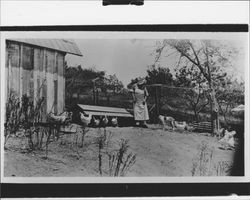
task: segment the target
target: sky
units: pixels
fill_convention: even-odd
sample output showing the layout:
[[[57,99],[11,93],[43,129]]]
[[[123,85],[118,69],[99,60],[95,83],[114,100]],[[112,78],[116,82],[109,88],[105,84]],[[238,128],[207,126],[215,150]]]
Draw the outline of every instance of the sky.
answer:
[[[152,53],[155,48],[156,40],[148,39],[143,40],[129,39],[77,39],[75,41],[83,55],[83,57],[76,56],[68,54],[67,53],[66,60],[69,66],[76,66],[80,65],[84,68],[94,68],[98,70],[106,71],[107,74],[114,74],[126,85],[134,78],[141,76],[142,77],[146,75],[146,71],[150,65],[154,63],[154,57]],[[244,77],[244,56],[241,55],[236,61],[235,59],[234,69],[230,73],[234,74],[235,77]],[[176,55],[172,55],[167,57],[163,57],[160,64],[164,67],[169,67],[173,73],[173,71],[178,59]]]

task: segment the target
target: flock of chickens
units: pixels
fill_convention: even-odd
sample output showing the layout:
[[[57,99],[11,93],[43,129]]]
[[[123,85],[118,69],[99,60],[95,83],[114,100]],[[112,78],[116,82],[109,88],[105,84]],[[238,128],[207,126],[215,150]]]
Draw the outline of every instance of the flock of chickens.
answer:
[[[80,122],[82,126],[87,127],[89,126],[94,127],[102,127],[111,126],[115,127],[118,126],[118,121],[117,117],[108,117],[105,115],[100,117],[96,117],[89,114],[90,115],[86,115],[81,112],[80,113]],[[56,115],[52,113],[49,114],[49,119],[55,122],[65,124],[69,123],[73,121],[72,119],[73,113],[71,112],[65,112],[60,115]]]
[[[115,127],[118,126],[118,121],[117,117],[108,117],[105,115],[98,118],[89,114],[88,116],[87,116],[82,113],[80,113],[80,117],[81,123],[85,126],[102,127],[111,126]]]
[[[105,114],[104,116],[96,117],[92,115],[86,115],[81,112],[80,113],[80,122],[81,126],[86,127],[103,127],[112,126],[114,127],[118,126],[118,121],[117,117],[107,117]],[[223,146],[235,147],[234,135],[237,133],[234,131],[228,131],[223,128],[219,130],[217,134],[220,138],[219,143],[223,144]],[[179,129],[188,130],[188,126],[186,122],[178,122],[176,121],[171,117],[158,116],[163,125],[163,129],[165,130],[165,126],[166,126],[169,120],[171,124],[173,129],[175,128]],[[49,114],[49,119],[55,122],[64,124],[71,123],[73,122],[72,118],[73,114],[72,112],[65,112],[58,116],[52,113]]]

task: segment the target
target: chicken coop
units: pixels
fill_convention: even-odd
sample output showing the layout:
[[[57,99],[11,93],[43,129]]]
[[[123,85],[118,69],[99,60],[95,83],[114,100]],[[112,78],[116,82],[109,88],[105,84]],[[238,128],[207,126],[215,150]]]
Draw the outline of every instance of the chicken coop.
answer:
[[[97,118],[97,119],[101,119],[103,117],[107,117],[109,120],[115,117],[117,119],[118,117],[118,119],[119,126],[126,126],[134,124],[134,119],[132,113],[131,113],[126,109],[124,108],[110,107],[91,105],[77,104],[75,108],[74,109],[74,113],[76,117],[76,119],[79,112],[89,116],[93,116]]]
[[[31,101],[35,103],[39,98],[44,98],[43,106],[46,112],[52,112],[56,114],[63,112],[65,105],[65,58],[66,54],[71,54],[79,56],[83,56],[74,41],[61,39],[6,39],[6,99],[9,95],[12,92],[21,99],[23,95],[27,95]]]

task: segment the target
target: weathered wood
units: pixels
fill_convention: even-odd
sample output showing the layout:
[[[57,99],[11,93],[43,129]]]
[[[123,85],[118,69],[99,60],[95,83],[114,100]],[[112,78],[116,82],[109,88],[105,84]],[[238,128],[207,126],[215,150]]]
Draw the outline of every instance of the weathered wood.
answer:
[[[8,57],[8,61],[7,66],[8,71],[7,69],[8,73],[6,74],[8,74],[7,79],[8,77],[7,82],[7,83],[8,97],[11,91],[11,56],[9,53]]]
[[[82,110],[87,111],[91,111],[106,112],[121,113],[127,114],[129,112],[126,109],[122,108],[111,107],[99,106],[85,105],[81,104],[77,104]]]
[[[62,113],[64,110],[64,95],[65,91],[64,82],[64,55],[60,53],[57,53],[57,78],[58,82],[57,93],[57,107],[58,113]]]
[[[6,103],[9,95],[9,85],[8,72],[9,68],[8,70],[8,64],[10,61],[9,55],[8,54],[8,50],[6,50],[5,65],[5,88],[6,86],[5,93],[5,101]],[[7,46],[6,49],[8,48]]]
[[[54,52],[50,50],[46,50],[46,58],[47,63],[46,68],[47,69],[46,72],[47,91],[47,113],[54,112],[54,85],[53,76],[54,58]]]
[[[47,65],[46,52],[47,51],[43,50],[43,64],[42,71],[43,69],[42,75],[43,73],[42,83],[43,81],[42,85],[43,83],[42,90],[42,95],[44,98],[43,113],[44,113],[43,118],[43,120],[46,120],[46,114],[44,114],[48,112],[47,107],[47,87],[46,72]]]
[[[78,104],[78,106],[82,112],[86,113],[84,114],[89,114],[99,116],[109,116],[126,117],[133,117],[126,109],[122,108],[107,107],[101,106],[94,106]]]
[[[83,111],[84,113],[88,115],[91,114],[89,115],[100,116],[115,117],[122,117],[131,118],[134,116],[129,113],[124,114],[126,113],[118,113],[106,112],[90,111]]]
[[[11,44],[10,47],[12,49],[8,50],[10,51],[10,61],[9,63],[11,75],[10,80],[10,86],[11,90],[15,92],[15,94],[19,95],[19,45],[17,44]]]
[[[20,90],[19,95],[20,101],[21,101],[23,94],[23,63],[22,59],[23,60],[22,56],[23,52],[23,46],[24,45],[20,44],[20,52],[19,57],[20,55],[19,66],[19,70],[20,68],[19,72],[20,74],[19,78],[20,82],[19,80],[20,88],[19,88]]]
[[[54,109],[54,113],[57,114],[58,110],[58,76],[57,72],[58,74],[57,66],[58,68],[57,63],[57,53],[55,50],[54,54],[54,58],[53,69],[52,68],[53,72],[53,89],[54,95],[53,99]]]
[[[39,98],[38,91],[40,82],[39,81],[39,54],[38,49],[34,49],[34,106],[35,106],[37,101]]]
[[[65,71],[64,66],[66,52],[58,51],[56,49],[46,48],[42,46],[38,45],[35,46],[29,43],[23,42],[16,40],[6,40],[6,64],[5,68],[6,80],[6,98],[8,97],[8,93],[13,89],[19,97],[20,101],[21,101],[23,94],[28,94],[26,95],[33,99],[34,105],[39,98],[44,98],[44,104],[43,113],[47,113],[51,111],[57,111],[61,113],[64,109],[65,91]],[[11,54],[14,54],[14,57],[10,57]],[[13,67],[15,68],[14,73],[13,72]],[[55,108],[52,107],[55,103]]]
[[[192,125],[194,128],[194,130],[199,131],[207,131],[212,132],[213,128],[212,130],[211,122],[198,122],[196,123],[192,123]]]

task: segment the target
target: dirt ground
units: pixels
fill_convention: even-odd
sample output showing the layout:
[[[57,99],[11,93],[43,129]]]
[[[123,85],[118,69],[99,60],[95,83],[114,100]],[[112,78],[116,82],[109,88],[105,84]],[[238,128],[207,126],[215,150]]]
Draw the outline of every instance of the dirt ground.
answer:
[[[129,148],[128,153],[131,152],[136,155],[136,161],[126,174],[126,176],[191,176],[194,161],[199,152],[198,148],[203,142],[207,143],[209,148],[213,149],[213,154],[212,163],[215,167],[219,161],[233,162],[233,158],[235,150],[227,150],[219,149],[220,145],[217,138],[213,137],[205,133],[196,133],[184,131],[163,131],[159,126],[150,126],[148,129],[135,127],[106,127],[107,132],[111,132],[112,136],[111,140],[114,145],[113,148],[117,148],[120,138],[129,139]],[[54,176],[58,177],[93,176],[100,176],[98,169],[98,146],[96,143],[96,139],[100,133],[97,128],[90,128],[86,134],[84,139],[84,143],[83,147],[78,149],[80,155],[80,159],[77,158],[76,148],[72,143],[74,135],[65,135],[61,137],[56,141],[51,142],[49,146],[48,158],[44,160],[45,151],[37,151],[29,153],[21,150],[26,140],[25,138],[15,137],[11,137],[7,144],[7,148],[4,153],[4,176],[27,177],[43,177]],[[103,176],[107,175],[104,170],[107,170],[107,157],[103,156],[103,164],[104,172]]]

